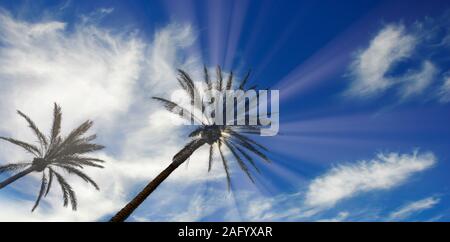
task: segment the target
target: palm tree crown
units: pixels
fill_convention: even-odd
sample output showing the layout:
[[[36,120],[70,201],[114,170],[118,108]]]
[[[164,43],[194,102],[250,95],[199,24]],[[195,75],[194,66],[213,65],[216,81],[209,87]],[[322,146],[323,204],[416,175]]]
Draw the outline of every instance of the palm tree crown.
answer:
[[[179,153],[174,156],[173,161],[178,161],[182,162],[193,153],[196,149],[205,144],[210,145],[208,171],[211,170],[214,155],[215,145],[219,152],[226,175],[227,179],[228,189],[232,188],[228,161],[223,151],[224,146],[229,150],[241,169],[245,172],[252,182],[254,182],[253,178],[247,164],[253,166],[257,172],[260,172],[255,162],[254,157],[262,159],[263,161],[270,162],[268,157],[263,153],[269,151],[263,146],[247,136],[246,134],[259,134],[262,127],[259,123],[255,125],[251,125],[247,124],[238,126],[232,125],[236,119],[231,120],[232,122],[226,122],[222,125],[215,125],[211,117],[204,115],[200,117],[195,113],[200,113],[204,114],[205,106],[195,99],[200,98],[202,93],[209,101],[223,97],[215,94],[219,92],[212,92],[212,90],[222,91],[229,90],[245,90],[257,88],[255,86],[245,88],[250,75],[250,70],[240,83],[234,84],[233,71],[225,78],[219,65],[216,69],[216,81],[211,80],[207,68],[204,66],[204,80],[203,84],[196,84],[186,72],[182,70],[178,70],[179,74],[178,81],[181,87],[189,97],[192,107],[202,112],[196,112],[181,105],[163,98],[153,97],[162,103],[167,110],[178,115],[183,118],[192,117],[196,121],[200,123],[200,126],[194,130],[188,136],[194,139],[183,148]],[[247,109],[246,116],[253,115]]]
[[[81,170],[85,166],[103,168],[103,166],[98,164],[105,161],[83,155],[103,149],[105,147],[91,142],[96,138],[96,135],[82,136],[92,127],[93,122],[88,120],[83,123],[77,128],[70,132],[68,136],[64,138],[60,135],[62,117],[61,108],[55,102],[53,116],[53,123],[49,137],[45,136],[38,128],[32,120],[22,112],[18,111],[18,114],[24,118],[37,138],[38,144],[36,145],[11,138],[0,137],[0,139],[7,141],[24,149],[34,157],[31,161],[27,162],[6,164],[0,167],[0,173],[11,171],[19,172],[17,174],[0,183],[0,189],[20,178],[32,172],[41,172],[42,176],[40,189],[35,203],[32,209],[33,212],[39,204],[41,198],[46,196],[49,192],[54,180],[58,182],[61,188],[63,196],[64,206],[71,204],[73,210],[77,210],[77,199],[74,191],[61,173],[61,171],[76,175],[99,190],[99,188],[95,181]]]

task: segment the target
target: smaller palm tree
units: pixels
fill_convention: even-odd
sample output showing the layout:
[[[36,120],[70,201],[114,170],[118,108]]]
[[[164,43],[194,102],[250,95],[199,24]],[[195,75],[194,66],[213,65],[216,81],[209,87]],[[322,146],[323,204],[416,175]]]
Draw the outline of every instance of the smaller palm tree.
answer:
[[[35,157],[30,162],[13,163],[0,166],[0,174],[6,172],[19,172],[0,183],[0,189],[33,172],[37,172],[42,173],[41,186],[35,203],[32,209],[33,212],[39,204],[42,198],[46,196],[49,192],[54,180],[58,182],[61,188],[63,197],[63,203],[65,207],[70,203],[73,210],[77,210],[77,200],[75,192],[60,172],[64,171],[69,174],[73,174],[79,177],[99,190],[99,188],[95,181],[81,170],[85,166],[104,168],[97,163],[103,163],[104,161],[99,159],[83,156],[88,153],[100,150],[105,147],[91,142],[96,138],[96,134],[86,137],[82,136],[92,127],[93,122],[88,120],[75,129],[66,137],[62,138],[60,134],[62,115],[60,106],[54,103],[53,122],[50,136],[46,137],[38,128],[32,120],[22,112],[18,111],[18,114],[24,118],[37,138],[38,142],[37,146],[33,144],[10,138],[0,137],[0,139],[4,140],[20,147]]]

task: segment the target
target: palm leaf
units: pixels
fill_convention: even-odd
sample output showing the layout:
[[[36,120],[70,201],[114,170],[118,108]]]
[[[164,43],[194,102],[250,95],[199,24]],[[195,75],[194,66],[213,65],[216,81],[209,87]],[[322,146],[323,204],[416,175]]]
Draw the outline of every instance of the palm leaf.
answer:
[[[83,157],[71,157],[66,161],[63,163],[72,162],[73,162],[80,165],[82,168],[82,165],[90,166],[99,168],[103,168],[105,167],[94,162],[105,162],[102,160],[89,158]]]
[[[213,145],[210,145],[209,156],[208,168],[208,172],[210,172],[211,171],[213,158],[214,149]]]
[[[204,129],[203,125],[202,127],[201,125],[200,127],[196,129],[189,134],[189,137],[194,137],[200,135],[200,134]]]
[[[239,89],[244,89],[244,88],[246,84],[249,79],[251,72],[251,70],[249,70],[244,78],[241,82],[241,83],[239,87]]]
[[[242,159],[236,151],[233,146],[231,146],[228,142],[224,140],[225,145],[226,145],[233,155],[238,163],[240,167],[247,175],[252,182],[252,183],[256,183],[255,182],[247,166],[243,161]]]
[[[168,111],[173,113],[176,114],[182,118],[183,118],[190,122],[192,121],[191,118],[192,116],[197,121],[201,123],[201,120],[186,109],[171,101],[167,100],[163,98],[155,97],[151,97],[154,99],[162,103],[163,103],[163,105]]]
[[[25,142],[17,140],[12,138],[0,137],[0,139],[4,140],[21,147],[30,153],[36,156],[41,156],[41,152],[40,151],[37,147],[31,144],[29,144]]]
[[[228,80],[226,86],[226,90],[231,90],[232,85],[233,81],[233,72],[231,71],[228,77]]]
[[[269,158],[255,147],[251,144],[247,142],[244,142],[240,140],[233,139],[232,141],[234,141],[236,140],[238,144],[244,147],[248,150],[252,152],[263,159],[264,160],[268,162],[271,162]]]
[[[220,66],[217,66],[216,71],[217,81],[218,83],[217,90],[221,91],[222,89],[222,84],[223,80],[222,73]]]
[[[243,142],[246,142],[255,145],[260,148],[266,151],[268,151],[268,149],[264,146],[258,143],[252,139],[244,135],[239,134],[239,133],[234,131],[230,129],[227,129],[226,132],[229,132],[232,136],[237,138]]]
[[[87,120],[78,127],[71,132],[63,142],[64,143],[71,143],[76,140],[83,135],[92,127],[93,123],[93,121]]]
[[[261,127],[259,126],[255,126],[247,125],[245,126],[237,126],[231,127],[233,130],[240,133],[253,134],[259,135],[261,132]]]
[[[228,191],[232,190],[231,189],[231,179],[229,170],[228,165],[228,163],[221,149],[221,142],[219,141],[218,145],[218,149],[221,157],[224,168],[226,174],[227,180]]]
[[[87,144],[81,144],[79,145],[83,148],[77,147],[77,142],[80,142],[80,137],[86,133],[92,126],[93,122],[89,120],[87,120],[78,127],[71,132],[61,143],[49,150],[47,155],[46,158],[50,160],[54,159],[58,156],[62,154],[67,154],[67,152],[71,153],[71,150],[76,149],[86,150],[86,152],[90,152],[89,150],[95,151],[96,149],[95,150],[96,145],[93,147]],[[97,148],[101,150],[101,147]],[[82,142],[82,137],[81,140]]]
[[[69,166],[61,164],[55,164],[58,166],[62,168],[68,172],[74,174],[78,176],[88,183],[95,187],[98,190],[100,190],[99,186],[95,183],[95,181],[86,174],[80,170],[79,170],[76,168]]]
[[[38,128],[34,122],[26,115],[20,111],[18,110],[17,109],[18,114],[24,118],[28,123],[29,126],[32,130],[38,139],[40,144],[44,147],[46,148],[48,144],[47,138],[43,135],[43,134]]]
[[[245,158],[255,169],[259,174],[260,172],[260,171],[253,159],[249,154],[242,149],[235,145],[231,142],[230,143],[231,145],[238,150],[238,152],[242,154]]]
[[[5,172],[14,171],[18,171],[22,170],[26,167],[32,164],[30,163],[11,163],[9,164],[5,164],[7,165],[0,166],[0,174]]]
[[[71,166],[76,167],[83,169],[84,168],[83,165],[71,160],[62,159],[62,160],[59,159],[57,160],[53,162],[52,161],[52,165],[62,164]]]
[[[201,97],[192,79],[189,75],[189,74],[184,71],[180,69],[178,70],[180,78],[178,78],[180,84],[186,92],[187,92],[191,99],[191,104],[198,105],[200,106],[194,106],[197,108],[201,109],[202,107],[202,103],[200,97]]]
[[[254,85],[250,87],[245,90],[250,90],[258,88],[257,87],[257,85]]]
[[[62,107],[58,106],[55,102],[54,106],[53,121],[52,130],[51,128],[50,144],[55,145],[53,144],[57,143],[61,128],[62,115],[61,108]]]
[[[54,175],[57,177],[58,182],[60,185],[62,190],[64,202],[64,206],[66,207],[70,200],[70,202],[72,206],[72,210],[77,210],[77,201],[76,196],[72,188],[65,180],[60,174],[53,170]]]
[[[54,173],[52,169],[49,169],[49,179],[46,192],[45,192],[44,196],[48,196],[47,195],[49,192],[53,182]]]
[[[207,70],[206,66],[204,66],[204,80],[207,86],[207,90],[211,90],[212,88],[212,81],[211,81],[209,76],[208,69]]]
[[[79,155],[88,153],[100,150],[106,147],[97,144],[89,143],[81,143],[79,144],[67,145],[62,149],[61,149],[57,155],[60,156],[68,156],[77,154]]]
[[[40,201],[46,190],[47,184],[48,183],[45,172],[43,172],[42,180],[40,190],[38,196],[34,205],[31,211],[33,212],[37,207],[39,205]]]

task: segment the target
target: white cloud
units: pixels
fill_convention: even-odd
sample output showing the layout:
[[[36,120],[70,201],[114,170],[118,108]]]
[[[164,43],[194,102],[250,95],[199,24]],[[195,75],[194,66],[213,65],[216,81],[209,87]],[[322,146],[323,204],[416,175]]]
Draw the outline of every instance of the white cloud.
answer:
[[[390,218],[395,220],[399,219],[403,219],[408,217],[415,213],[418,213],[427,209],[429,209],[433,207],[437,204],[439,203],[440,199],[435,197],[429,197],[427,198],[409,203],[404,206],[393,212],[389,215]]]
[[[444,83],[441,87],[439,91],[439,98],[441,102],[445,103],[450,102],[450,76],[446,76],[448,77],[445,77]]]
[[[0,105],[0,134],[26,140],[34,139],[23,120],[16,115],[15,108],[24,111],[44,130],[50,130],[52,106],[53,101],[62,105],[64,134],[86,119],[95,120],[94,130],[99,136],[99,142],[108,148],[97,155],[107,161],[105,169],[88,169],[87,171],[101,187],[100,193],[76,178],[70,177],[70,181],[78,195],[79,207],[77,213],[63,207],[60,189],[55,186],[39,208],[34,213],[30,212],[39,184],[39,175],[32,175],[18,181],[0,192],[0,207],[9,212],[0,213],[0,221],[88,221],[97,220],[116,211],[128,201],[136,189],[143,186],[170,163],[172,156],[185,144],[177,127],[167,122],[168,112],[163,111],[159,104],[151,101],[150,96],[169,93],[177,84],[173,67],[202,69],[198,57],[182,55],[195,38],[190,25],[170,25],[157,31],[153,40],[148,43],[138,36],[135,31],[112,31],[98,26],[85,18],[72,29],[66,29],[66,23],[55,21],[40,21],[31,23],[15,19],[5,12],[0,12],[0,94],[2,98]],[[165,183],[173,184],[173,189],[182,186],[190,190],[200,181],[215,179],[225,182],[220,169],[214,169],[211,176],[207,176],[206,149],[201,149],[191,157],[197,161],[189,163],[189,169],[179,168]],[[1,144],[0,149],[0,161],[16,161],[30,158],[12,145]],[[12,193],[21,192],[23,199],[16,201]],[[183,207],[188,205],[178,201],[175,206]],[[159,191],[161,197],[170,191]]]
[[[336,217],[327,219],[320,219],[316,221],[319,222],[341,222],[346,220],[344,219],[347,219],[349,215],[349,212],[340,212]]]
[[[423,92],[432,82],[438,71],[436,67],[429,61],[424,61],[421,69],[417,71],[410,73],[406,74],[398,80],[402,83],[403,87],[400,91],[403,98],[406,98],[423,93]]]
[[[361,161],[351,164],[342,164],[329,170],[325,174],[315,178],[309,184],[305,193],[301,187],[300,192],[289,194],[282,193],[276,196],[266,196],[255,191],[241,191],[235,192],[234,196],[237,200],[238,214],[232,205],[226,203],[226,192],[217,189],[207,194],[208,199],[198,194],[191,204],[191,209],[167,215],[166,220],[193,218],[200,220],[209,214],[213,214],[218,211],[230,210],[229,214],[219,220],[239,221],[237,220],[252,221],[338,221],[352,220],[350,212],[346,211],[340,212],[334,217],[329,218],[324,216],[324,211],[330,211],[337,203],[364,193],[393,189],[405,183],[414,175],[430,168],[436,163],[436,158],[432,153],[426,152],[421,153],[415,152],[411,154],[400,154],[396,153],[380,154],[370,161]],[[376,215],[380,212],[372,209],[365,212],[360,211],[353,213],[352,217],[361,219],[365,221],[368,219],[373,221],[381,219]]]
[[[428,88],[430,92],[428,97],[432,95],[444,103],[450,101],[450,82],[446,82],[442,87],[436,89],[437,83],[440,79],[442,72],[438,67],[440,63],[439,55],[435,60],[436,53],[446,53],[447,49],[448,35],[443,36],[436,33],[448,31],[444,28],[448,25],[448,17],[432,19],[428,19],[421,22],[419,21],[407,28],[401,24],[389,24],[383,27],[380,31],[370,42],[369,46],[356,54],[353,61],[349,67],[349,75],[352,81],[346,93],[348,96],[365,98],[384,93],[389,90],[396,90],[400,101],[423,95]],[[422,66],[412,69],[407,66],[412,63],[418,64]],[[448,77],[444,75],[444,80]]]
[[[378,94],[395,84],[395,80],[385,75],[395,64],[411,56],[417,41],[415,35],[407,34],[404,26],[391,24],[383,28],[374,38],[370,43],[369,47],[358,54],[351,66],[351,74],[354,79],[349,91],[349,95],[364,97]]]
[[[305,205],[313,207],[321,207],[325,208],[333,206],[340,201],[346,199],[353,197],[361,193],[377,190],[389,189],[399,185],[406,181],[411,175],[429,168],[437,161],[432,153],[424,153],[420,154],[415,152],[411,155],[394,153],[384,154],[380,154],[370,161],[362,161],[352,164],[340,165],[331,169],[323,175],[313,180],[310,184],[307,191],[305,201]]]
[[[105,30],[89,25],[77,26],[75,31],[69,33],[65,23],[55,21],[36,23],[32,24],[14,19],[5,13],[0,13],[0,40],[2,44],[0,52],[0,80],[2,100],[0,115],[4,118],[0,126],[0,131],[20,131],[23,123],[17,121],[14,110],[19,109],[24,111],[34,118],[35,122],[50,124],[51,111],[53,102],[57,102],[62,105],[66,125],[73,126],[88,117],[104,124],[110,124],[120,115],[126,112],[132,102],[133,88],[139,77],[143,48],[143,43],[132,34],[115,35]]]

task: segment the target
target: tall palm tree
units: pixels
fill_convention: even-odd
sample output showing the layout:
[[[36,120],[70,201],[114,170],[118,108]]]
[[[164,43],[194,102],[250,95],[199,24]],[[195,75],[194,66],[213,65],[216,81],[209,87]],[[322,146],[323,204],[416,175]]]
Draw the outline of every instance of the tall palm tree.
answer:
[[[83,136],[92,126],[93,122],[88,120],[72,131],[67,137],[63,138],[60,133],[62,116],[60,105],[54,104],[53,121],[50,136],[46,137],[38,128],[32,120],[22,112],[18,111],[18,114],[24,118],[35,135],[38,141],[38,145],[36,145],[11,138],[0,137],[0,139],[7,141],[22,148],[34,157],[30,162],[13,163],[0,166],[0,173],[11,171],[19,172],[0,183],[0,189],[33,172],[37,172],[42,173],[41,186],[35,203],[32,209],[33,212],[39,204],[43,196],[45,197],[49,192],[55,178],[61,188],[63,196],[63,204],[66,208],[70,202],[73,210],[77,210],[77,200],[75,192],[60,172],[64,171],[70,174],[74,174],[93,186],[99,191],[99,188],[95,181],[81,170],[85,166],[104,168],[97,163],[103,163],[104,161],[99,159],[83,156],[88,153],[100,150],[105,147],[97,144],[91,143],[97,135]]]
[[[268,149],[251,139],[244,134],[259,134],[262,127],[259,124],[255,125],[248,125],[236,126],[228,124],[220,125],[213,124],[211,118],[204,115],[200,118],[181,105],[163,98],[157,97],[152,97],[156,100],[162,103],[167,110],[191,121],[191,117],[201,124],[198,128],[192,131],[189,136],[193,139],[180,151],[173,157],[172,163],[155,178],[130,202],[115,215],[110,221],[113,222],[120,222],[125,221],[138,206],[177,168],[193,154],[196,150],[204,145],[209,145],[209,156],[208,171],[211,171],[215,147],[219,152],[227,180],[228,190],[231,188],[231,181],[229,167],[229,163],[224,153],[224,146],[229,150],[241,169],[242,169],[253,183],[254,181],[247,163],[254,167],[257,172],[260,172],[255,162],[254,158],[261,158],[263,161],[270,162],[269,158],[263,153]],[[181,87],[188,95],[193,106],[202,111],[205,109],[204,105],[194,105],[200,103],[195,99],[200,97],[200,91],[202,87],[205,95],[209,95],[209,101],[218,98],[211,90],[223,91],[224,90],[244,90],[250,75],[250,70],[239,85],[235,85],[232,71],[225,80],[220,65],[216,70],[216,81],[211,80],[207,68],[204,66],[204,85],[197,85],[186,72],[182,70],[178,70],[179,74],[178,81]],[[250,115],[247,109],[246,116]],[[253,89],[257,86],[254,86],[248,89]]]

